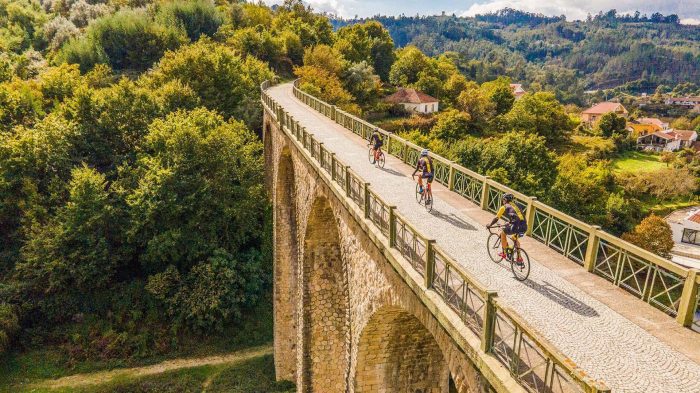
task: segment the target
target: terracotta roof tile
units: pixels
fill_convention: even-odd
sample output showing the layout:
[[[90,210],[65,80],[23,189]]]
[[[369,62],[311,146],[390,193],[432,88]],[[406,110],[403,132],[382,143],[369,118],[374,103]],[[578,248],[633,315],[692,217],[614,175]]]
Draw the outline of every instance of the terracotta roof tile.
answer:
[[[411,88],[399,88],[395,93],[385,98],[385,101],[397,104],[409,103],[413,104],[434,103],[439,101],[435,98],[429,95]]]
[[[597,104],[581,113],[586,114],[603,114],[611,112],[615,112],[620,107],[622,106],[623,112],[627,112],[625,108],[620,103],[610,102],[604,102]]]

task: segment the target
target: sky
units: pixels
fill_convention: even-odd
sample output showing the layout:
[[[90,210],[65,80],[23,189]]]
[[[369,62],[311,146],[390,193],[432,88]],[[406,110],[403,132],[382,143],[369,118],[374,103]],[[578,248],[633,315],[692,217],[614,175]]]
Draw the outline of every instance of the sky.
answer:
[[[615,9],[621,14],[632,13],[637,10],[650,15],[655,12],[660,12],[664,14],[677,14],[683,23],[690,24],[700,24],[700,0],[304,0],[317,11],[333,13],[345,18],[366,17],[378,14],[387,15],[435,15],[444,11],[448,14],[467,16],[494,11],[508,7],[525,11],[542,13],[546,15],[566,15],[568,20],[585,19],[587,15]],[[267,4],[280,3],[280,0],[265,0]]]

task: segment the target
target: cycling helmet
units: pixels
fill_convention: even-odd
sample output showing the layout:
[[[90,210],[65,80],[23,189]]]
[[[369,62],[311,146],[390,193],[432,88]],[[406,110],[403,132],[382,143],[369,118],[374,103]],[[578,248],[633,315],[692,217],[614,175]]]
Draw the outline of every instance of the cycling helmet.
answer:
[[[420,156],[423,157],[428,156],[429,152],[429,150],[427,149],[423,149],[421,152]]]
[[[506,194],[503,194],[502,199],[507,202],[512,202],[514,198],[513,194],[508,193],[504,193]]]

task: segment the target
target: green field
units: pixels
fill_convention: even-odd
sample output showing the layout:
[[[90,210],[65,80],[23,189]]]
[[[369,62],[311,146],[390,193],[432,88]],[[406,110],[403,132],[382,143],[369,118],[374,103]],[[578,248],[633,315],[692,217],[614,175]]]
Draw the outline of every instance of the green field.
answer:
[[[621,155],[613,161],[613,170],[620,172],[649,172],[667,168],[666,164],[660,161],[660,155],[656,154],[645,153],[637,151],[630,151]]]

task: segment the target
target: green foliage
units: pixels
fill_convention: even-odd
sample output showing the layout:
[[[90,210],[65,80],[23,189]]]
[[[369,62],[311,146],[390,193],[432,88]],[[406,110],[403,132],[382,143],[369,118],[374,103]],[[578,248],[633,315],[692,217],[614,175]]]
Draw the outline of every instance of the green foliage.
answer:
[[[346,90],[338,77],[326,70],[315,66],[305,66],[295,68],[294,73],[300,78],[300,88],[304,91],[317,97],[333,105],[337,105],[343,109],[353,112],[358,112],[357,108],[353,103],[353,96]]]
[[[383,81],[388,81],[391,68],[394,61],[394,44],[392,39],[387,30],[379,23],[375,21],[369,21],[365,23],[357,24],[339,29],[337,33],[337,38],[334,47],[345,59],[352,63],[359,63],[364,61],[371,65]]]
[[[460,163],[468,168],[492,177],[496,180],[523,193],[541,198],[546,195],[554,183],[557,175],[557,164],[553,153],[547,148],[543,137],[519,132],[505,133],[501,138],[483,143],[460,143],[455,146],[453,154]]]
[[[672,249],[674,245],[671,228],[667,222],[661,217],[652,214],[652,215],[646,218],[630,232],[623,235],[623,239],[628,241],[636,245],[663,257],[670,258]]]
[[[121,257],[124,252],[121,244],[119,219],[111,204],[104,176],[89,168],[84,167],[72,170],[72,177],[68,187],[69,196],[66,205],[57,211],[55,217],[47,222],[38,222],[32,226],[28,239],[22,250],[22,262],[17,264],[17,270],[21,278],[27,281],[36,293],[42,293],[48,296],[58,293],[72,292],[78,294],[88,294],[107,285],[112,279],[121,261]]]
[[[431,130],[431,136],[447,142],[454,142],[461,139],[469,133],[469,128],[471,119],[469,115],[454,109],[450,109],[440,113],[437,117],[437,122]]]
[[[153,21],[151,17],[144,11],[124,10],[99,19],[89,25],[83,37],[72,40],[62,48],[60,57],[70,63],[79,63],[82,71],[87,71],[99,63],[108,63],[114,70],[135,70],[142,71],[152,66],[166,51],[175,49],[184,43],[186,39],[183,34],[176,26],[160,24]]]
[[[313,66],[327,71],[339,77],[341,76],[348,66],[347,62],[341,53],[333,47],[326,45],[318,45],[311,48],[307,48],[304,53],[303,62],[305,66]]]
[[[605,163],[600,161],[593,163],[588,162],[583,156],[565,155],[560,160],[558,167],[558,175],[551,191],[547,196],[555,208],[562,209],[577,218],[589,223],[601,225],[606,224],[606,208],[610,192],[614,184],[613,175]]]
[[[510,79],[505,77],[500,77],[493,81],[485,82],[480,88],[485,92],[487,97],[494,103],[495,107],[496,115],[502,115],[510,111],[515,101],[515,98],[510,87]]]
[[[19,324],[19,320],[12,306],[6,303],[0,303],[0,356],[9,348],[10,341],[20,328]]]
[[[283,43],[278,38],[273,36],[268,30],[262,28],[260,26],[240,29],[236,31],[226,40],[229,45],[240,53],[245,53],[254,56],[260,60],[273,64],[279,63],[284,52]]]
[[[19,54],[30,48],[34,44],[40,45],[38,30],[41,25],[48,19],[46,14],[37,1],[27,0],[0,0],[0,52],[13,52]]]
[[[177,80],[191,88],[200,98],[202,105],[212,110],[216,110],[227,119],[231,117],[244,120],[251,128],[260,124],[261,108],[259,101],[259,86],[264,80],[272,78],[273,74],[265,64],[252,57],[242,58],[229,48],[205,38],[193,44],[185,46],[176,51],[166,53],[149,76],[149,88],[158,89],[170,81]]]
[[[562,105],[558,102],[552,93],[538,92],[533,94],[527,94],[513,104],[512,109],[506,114],[504,119],[507,125],[513,130],[536,134],[542,136],[550,143],[560,141],[566,137],[568,133],[572,131],[572,124]]]
[[[14,79],[13,81],[0,84],[0,131],[8,131],[17,126],[31,126],[42,117],[45,113],[43,98],[39,85],[34,81],[23,81]]]
[[[598,121],[595,126],[596,132],[604,137],[609,138],[620,135],[625,132],[626,124],[626,118],[617,115],[613,112],[610,112],[603,115]]]
[[[211,0],[205,0],[183,1],[179,0],[160,4],[156,16],[156,20],[162,21],[163,25],[176,25],[180,27],[184,30],[191,41],[197,41],[203,34],[212,38],[223,22],[222,18]]]

